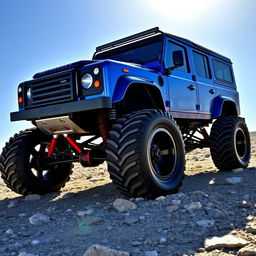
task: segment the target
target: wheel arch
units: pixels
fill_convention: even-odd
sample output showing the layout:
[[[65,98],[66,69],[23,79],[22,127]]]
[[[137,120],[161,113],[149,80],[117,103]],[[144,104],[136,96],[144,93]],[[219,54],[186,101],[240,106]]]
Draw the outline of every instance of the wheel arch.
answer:
[[[113,95],[112,102],[117,104],[123,108],[121,109],[126,109],[125,113],[126,112],[131,112],[139,109],[152,108],[156,108],[165,111],[165,107],[161,91],[156,84],[152,81],[143,78],[126,76],[119,80],[117,84]],[[127,110],[127,108],[130,109],[131,110]]]
[[[219,96],[215,98],[214,97],[211,108],[212,117],[213,119],[216,118],[223,116],[227,116],[231,115],[234,116],[238,116],[240,113],[239,108],[237,108],[237,106],[235,102],[232,98],[224,96]]]

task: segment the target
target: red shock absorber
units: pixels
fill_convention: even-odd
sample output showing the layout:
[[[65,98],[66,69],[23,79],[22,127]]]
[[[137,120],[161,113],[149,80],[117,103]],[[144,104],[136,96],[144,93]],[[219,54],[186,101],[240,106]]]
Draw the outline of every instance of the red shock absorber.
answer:
[[[76,151],[79,153],[83,152],[82,151],[82,150],[72,138],[67,135],[63,135],[67,138],[66,139],[68,142],[75,150]]]
[[[203,128],[202,127],[201,132],[203,136],[205,140],[206,138],[206,140],[209,139],[209,136],[205,128]]]
[[[52,156],[54,152],[55,147],[57,142],[57,137],[58,136],[54,135],[51,141],[48,152],[48,156]]]
[[[100,136],[102,137],[104,143],[105,142],[106,142],[108,138],[108,129],[106,124],[106,120],[103,109],[102,111],[99,111],[97,118],[99,129]]]

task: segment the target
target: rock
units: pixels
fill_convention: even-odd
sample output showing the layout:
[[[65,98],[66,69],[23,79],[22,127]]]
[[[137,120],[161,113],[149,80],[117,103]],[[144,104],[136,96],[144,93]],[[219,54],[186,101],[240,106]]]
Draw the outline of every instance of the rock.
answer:
[[[167,241],[168,240],[164,237],[161,237],[159,240],[159,244],[165,244]]]
[[[145,199],[141,197],[137,197],[139,198],[135,198],[135,201],[144,201]]]
[[[139,220],[143,221],[147,218],[145,216],[141,216],[140,215]]]
[[[196,221],[196,224],[201,227],[211,227],[215,225],[215,221],[214,220],[210,220],[204,219],[205,220]]]
[[[41,199],[41,196],[37,194],[30,194],[32,195],[28,195],[23,199],[26,201],[32,201]]]
[[[157,198],[154,200],[161,201],[165,200],[165,196],[161,196]]]
[[[139,241],[134,241],[130,244],[135,247],[136,247],[141,245],[143,243]]]
[[[32,254],[25,252],[21,252],[17,255],[20,256],[37,256],[39,255]]]
[[[225,181],[227,184],[231,184],[234,185],[242,182],[244,180],[240,177],[232,177],[230,178],[226,178]]]
[[[223,216],[224,215],[223,212],[217,209],[214,209],[210,208],[206,210],[209,217],[215,218],[219,218]]]
[[[253,255],[255,256],[256,254],[256,245],[250,245],[246,246],[240,249],[237,254],[239,256],[253,256]]]
[[[241,238],[236,237],[233,235],[224,235],[226,236],[218,237],[214,237],[205,240],[204,247],[207,249],[211,249],[228,248],[237,248],[245,246],[249,244],[250,243],[246,240]]]
[[[237,173],[243,172],[245,170],[242,168],[235,168],[237,169],[233,169],[232,172]]]
[[[158,256],[158,255],[157,251],[145,251],[144,254],[146,256]]]
[[[77,215],[81,217],[86,215],[90,215],[94,212],[93,209],[89,209],[89,210],[82,211],[78,211],[77,214]]]
[[[14,208],[16,205],[16,201],[10,201],[8,205],[7,204],[7,208]]]
[[[215,178],[214,178],[210,180],[208,184],[210,185],[214,185],[215,183]]]
[[[181,207],[178,205],[170,205],[172,206],[168,206],[167,209],[168,212],[172,212],[176,211]]]
[[[134,217],[129,217],[129,216],[125,218],[124,223],[125,224],[130,226],[133,225],[139,221],[139,219]]]
[[[184,208],[189,211],[192,211],[197,210],[202,208],[202,206],[200,202],[191,202],[190,204],[184,205]]]
[[[79,225],[80,227],[87,226],[91,226],[100,224],[103,220],[102,218],[91,216],[87,216],[81,221],[79,221]]]
[[[8,229],[4,232],[9,235],[13,235],[14,233],[12,229]]]
[[[171,200],[172,205],[181,205],[181,200]]]
[[[252,221],[254,218],[254,216],[252,215],[248,215],[246,219],[250,221]]]
[[[116,199],[113,203],[113,208],[120,212],[126,212],[128,211],[137,209],[137,205],[134,203],[124,199]]]
[[[111,249],[107,247],[95,244],[88,248],[85,253],[84,256],[128,256],[131,255],[127,252],[113,249]]]
[[[40,240],[35,240],[37,239],[31,241],[31,245],[34,245],[35,246],[40,244],[41,243]]]
[[[244,208],[248,208],[252,207],[252,205],[246,201],[244,200],[238,203],[238,205],[239,207]]]
[[[246,232],[255,233],[256,231],[256,222],[248,222],[245,228]]]
[[[29,218],[29,220],[30,224],[35,225],[43,225],[41,224],[46,223],[50,221],[50,219],[47,215],[38,213],[34,215]]]

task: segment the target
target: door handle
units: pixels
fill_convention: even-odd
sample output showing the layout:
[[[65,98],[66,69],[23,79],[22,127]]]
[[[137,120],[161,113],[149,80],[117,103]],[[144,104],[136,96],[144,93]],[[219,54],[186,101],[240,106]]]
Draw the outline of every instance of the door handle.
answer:
[[[210,94],[215,94],[217,92],[215,90],[211,89],[209,91]]]
[[[193,85],[189,85],[187,88],[192,91],[196,89],[197,88]]]

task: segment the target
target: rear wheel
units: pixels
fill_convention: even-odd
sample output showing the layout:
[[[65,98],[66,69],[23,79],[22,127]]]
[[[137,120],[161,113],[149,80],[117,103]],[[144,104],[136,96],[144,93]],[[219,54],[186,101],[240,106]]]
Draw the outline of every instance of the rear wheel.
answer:
[[[111,178],[121,192],[129,196],[151,198],[176,192],[181,185],[184,174],[185,160],[185,154],[183,141],[179,130],[175,122],[166,115],[160,111],[154,110],[142,110],[124,116],[117,121],[110,133],[110,137],[107,143],[107,160],[109,173]]]
[[[210,148],[213,162],[217,168],[223,171],[227,171],[232,170],[236,168],[245,168],[249,165],[251,149],[250,146],[250,138],[248,130],[243,118],[234,116],[226,116],[218,119],[214,122],[211,130],[210,139],[211,146]]]
[[[39,129],[30,129],[14,135],[6,145],[3,150],[0,160],[0,169],[2,177],[7,186],[15,192],[24,195],[37,193],[38,194],[44,194],[50,192],[57,191],[61,189],[69,179],[73,165],[70,163],[56,164],[50,165],[51,161],[61,160],[65,160],[65,151],[67,154],[69,150],[61,140],[58,140],[53,158],[49,158],[47,154],[51,138],[51,137],[44,134]]]

